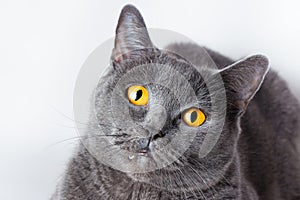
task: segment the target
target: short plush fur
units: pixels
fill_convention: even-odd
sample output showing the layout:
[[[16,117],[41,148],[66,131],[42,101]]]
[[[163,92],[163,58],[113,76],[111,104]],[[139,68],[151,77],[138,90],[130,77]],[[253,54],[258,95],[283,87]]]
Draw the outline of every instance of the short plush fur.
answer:
[[[206,130],[205,125],[198,128],[196,136],[190,147],[175,161],[161,169],[145,173],[133,173],[120,171],[99,162],[83,144],[79,144],[78,149],[69,164],[63,180],[59,185],[52,199],[194,199],[234,199],[293,200],[300,199],[300,157],[299,150],[300,126],[300,108],[298,102],[289,90],[285,82],[272,70],[268,71],[269,63],[268,59],[262,55],[254,55],[236,62],[209,49],[205,49],[219,69],[213,69],[222,77],[226,93],[226,114],[225,123],[220,138],[210,152],[204,157],[199,157],[197,153],[199,144],[203,142],[203,136]],[[103,115],[104,112],[110,112],[111,108],[106,104],[113,98],[112,93],[118,80],[136,66],[143,65],[167,65],[178,71],[185,77],[196,92],[196,96],[200,99],[200,107],[210,115],[210,96],[205,83],[195,68],[211,73],[212,69],[207,68],[207,61],[203,60],[206,54],[201,47],[195,44],[171,44],[164,50],[160,50],[154,47],[147,32],[146,27],[141,15],[135,7],[128,5],[123,8],[119,21],[116,33],[115,47],[112,56],[112,66],[105,78],[96,88],[95,105],[97,116],[90,119],[90,131],[97,130],[98,125],[108,123],[109,115]],[[127,107],[131,118],[141,125],[142,129],[152,133],[155,137],[150,137],[149,143],[158,148],[165,145],[168,140],[178,133],[178,124],[181,120],[177,113],[179,102],[167,88],[154,83],[146,86],[152,91],[152,99],[149,107],[142,108],[131,105],[120,96],[116,101],[123,102],[118,110]],[[109,126],[102,131],[116,135],[107,138],[121,147],[135,151],[146,144],[134,139],[135,130],[129,125],[123,125],[116,130]],[[159,80],[172,81],[170,77],[161,76]],[[119,118],[125,122],[127,117],[121,114]],[[153,104],[165,107],[164,112]],[[182,85],[178,85],[178,90],[185,90]],[[138,80],[138,77],[132,77],[132,81]],[[219,123],[211,118],[211,123]],[[164,124],[159,124],[163,117]],[[155,126],[162,126],[158,131]]]

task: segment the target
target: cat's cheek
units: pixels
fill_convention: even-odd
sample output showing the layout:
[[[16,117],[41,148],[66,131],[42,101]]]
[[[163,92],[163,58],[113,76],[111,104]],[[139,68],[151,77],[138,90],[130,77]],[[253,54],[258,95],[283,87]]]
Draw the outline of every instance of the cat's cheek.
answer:
[[[148,164],[150,157],[146,156],[137,156],[136,163],[137,166],[143,168],[141,167],[146,167]]]
[[[164,138],[160,138],[156,140],[151,142],[149,146],[150,150],[153,151],[161,150],[161,149],[166,147],[171,141],[171,138],[166,137]]]

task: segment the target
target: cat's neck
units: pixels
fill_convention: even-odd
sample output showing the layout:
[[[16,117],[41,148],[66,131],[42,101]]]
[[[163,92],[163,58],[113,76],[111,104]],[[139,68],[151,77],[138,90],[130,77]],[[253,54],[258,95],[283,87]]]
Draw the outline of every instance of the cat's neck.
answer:
[[[236,199],[242,199],[240,198],[243,194],[252,193],[251,188],[244,187],[244,179],[240,170],[240,166],[238,154],[234,156],[232,161],[221,179],[207,189],[201,191],[197,190],[187,191],[182,192],[170,191],[155,187],[149,184],[136,181],[130,178],[124,173],[109,167],[100,163],[87,152],[84,147],[80,151],[77,159],[81,159],[81,163],[85,163],[85,166],[77,166],[67,178],[78,179],[79,185],[84,185],[83,190],[88,190],[89,192],[84,191],[81,193],[94,193],[94,195],[99,195],[99,197],[112,197],[118,199],[135,199],[134,197],[140,199],[157,197],[157,199],[162,198],[162,199],[174,197],[183,199],[189,196],[195,196],[209,199],[214,198],[218,199],[222,197],[233,197]],[[76,188],[67,188],[71,190]],[[77,177],[84,177],[80,179]]]

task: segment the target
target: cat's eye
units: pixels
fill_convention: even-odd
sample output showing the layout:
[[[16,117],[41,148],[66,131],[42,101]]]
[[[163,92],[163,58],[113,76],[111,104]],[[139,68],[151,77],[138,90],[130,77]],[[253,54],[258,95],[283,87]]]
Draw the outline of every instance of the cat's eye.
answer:
[[[201,126],[205,121],[206,119],[206,114],[205,116],[204,112],[197,108],[191,108],[187,110],[186,110],[183,115],[183,119],[184,121],[188,126],[195,127]]]
[[[148,102],[148,92],[146,88],[140,85],[136,85],[129,87],[127,92],[128,94],[128,98],[131,103],[135,105],[141,106],[142,105],[146,105]]]

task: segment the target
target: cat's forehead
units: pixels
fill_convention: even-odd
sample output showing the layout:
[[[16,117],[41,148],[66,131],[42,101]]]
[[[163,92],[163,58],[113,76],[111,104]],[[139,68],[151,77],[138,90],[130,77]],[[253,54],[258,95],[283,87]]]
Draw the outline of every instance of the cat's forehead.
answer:
[[[204,67],[202,68],[198,66],[197,68],[190,63],[186,60],[178,55],[174,54],[170,52],[158,52],[160,53],[146,54],[137,59],[129,59],[119,63],[113,66],[113,73],[115,79],[119,79],[127,73],[127,79],[132,81],[134,83],[141,82],[145,83],[145,81],[152,81],[151,83],[165,82],[169,81],[174,82],[174,80],[179,80],[183,78],[188,82],[192,84],[204,82],[202,76],[211,72],[206,72]]]

